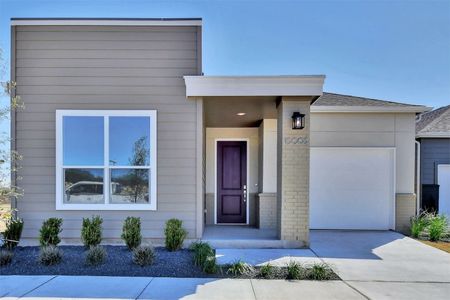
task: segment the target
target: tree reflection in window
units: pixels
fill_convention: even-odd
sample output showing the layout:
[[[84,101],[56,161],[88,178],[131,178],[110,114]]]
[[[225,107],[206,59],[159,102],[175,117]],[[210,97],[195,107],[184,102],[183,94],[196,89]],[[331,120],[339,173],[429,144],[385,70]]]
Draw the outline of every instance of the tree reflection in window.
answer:
[[[111,184],[112,203],[149,203],[149,169],[127,168],[111,169],[111,178],[112,186]],[[128,161],[131,166],[143,166],[148,165],[149,154],[150,150],[146,146],[148,144],[146,135],[138,139],[134,144],[132,148],[132,157],[129,157]]]

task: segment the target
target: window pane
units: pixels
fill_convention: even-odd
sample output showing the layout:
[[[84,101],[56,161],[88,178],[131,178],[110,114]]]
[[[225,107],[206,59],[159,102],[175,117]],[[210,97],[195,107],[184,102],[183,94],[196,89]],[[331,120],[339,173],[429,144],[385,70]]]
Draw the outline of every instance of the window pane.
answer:
[[[128,166],[126,165],[138,166],[149,165],[150,155],[150,117],[110,117],[109,122],[109,139],[110,143],[109,148],[110,165],[115,166]]]
[[[138,203],[149,203],[149,174],[150,170],[146,169],[111,169],[111,203],[119,204]]]
[[[93,204],[104,203],[103,190],[103,179],[104,173],[103,169],[64,169],[64,203],[83,204]]]
[[[63,116],[63,164],[67,166],[100,166],[104,164],[104,121],[103,117],[79,116]]]

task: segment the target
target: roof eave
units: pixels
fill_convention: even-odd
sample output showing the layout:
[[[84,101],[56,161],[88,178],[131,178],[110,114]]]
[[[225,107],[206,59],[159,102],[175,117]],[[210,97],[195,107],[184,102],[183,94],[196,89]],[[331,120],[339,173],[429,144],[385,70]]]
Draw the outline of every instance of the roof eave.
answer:
[[[188,98],[193,97],[223,96],[319,96],[323,94],[324,75],[303,75],[299,76],[184,76],[186,88],[186,95]]]
[[[450,132],[428,132],[424,133],[420,133],[416,134],[416,138],[450,138]]]
[[[369,113],[419,113],[431,110],[432,108],[424,106],[311,106],[311,112],[320,113],[344,113],[348,112]]]
[[[11,18],[11,26],[202,26],[202,18]]]

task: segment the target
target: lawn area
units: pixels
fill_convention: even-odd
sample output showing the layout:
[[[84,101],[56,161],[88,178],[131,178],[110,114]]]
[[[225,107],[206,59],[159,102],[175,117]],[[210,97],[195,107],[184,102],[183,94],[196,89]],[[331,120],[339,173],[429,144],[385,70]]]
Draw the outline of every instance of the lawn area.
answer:
[[[428,245],[446,252],[450,253],[450,242],[446,242],[442,241],[436,242],[422,240],[418,240]]]

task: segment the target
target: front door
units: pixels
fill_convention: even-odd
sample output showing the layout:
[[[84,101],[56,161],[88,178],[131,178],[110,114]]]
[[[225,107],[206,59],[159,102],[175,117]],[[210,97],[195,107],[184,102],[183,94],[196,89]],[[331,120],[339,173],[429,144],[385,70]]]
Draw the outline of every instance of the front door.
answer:
[[[247,180],[247,143],[244,141],[217,141],[217,223],[246,223]]]

